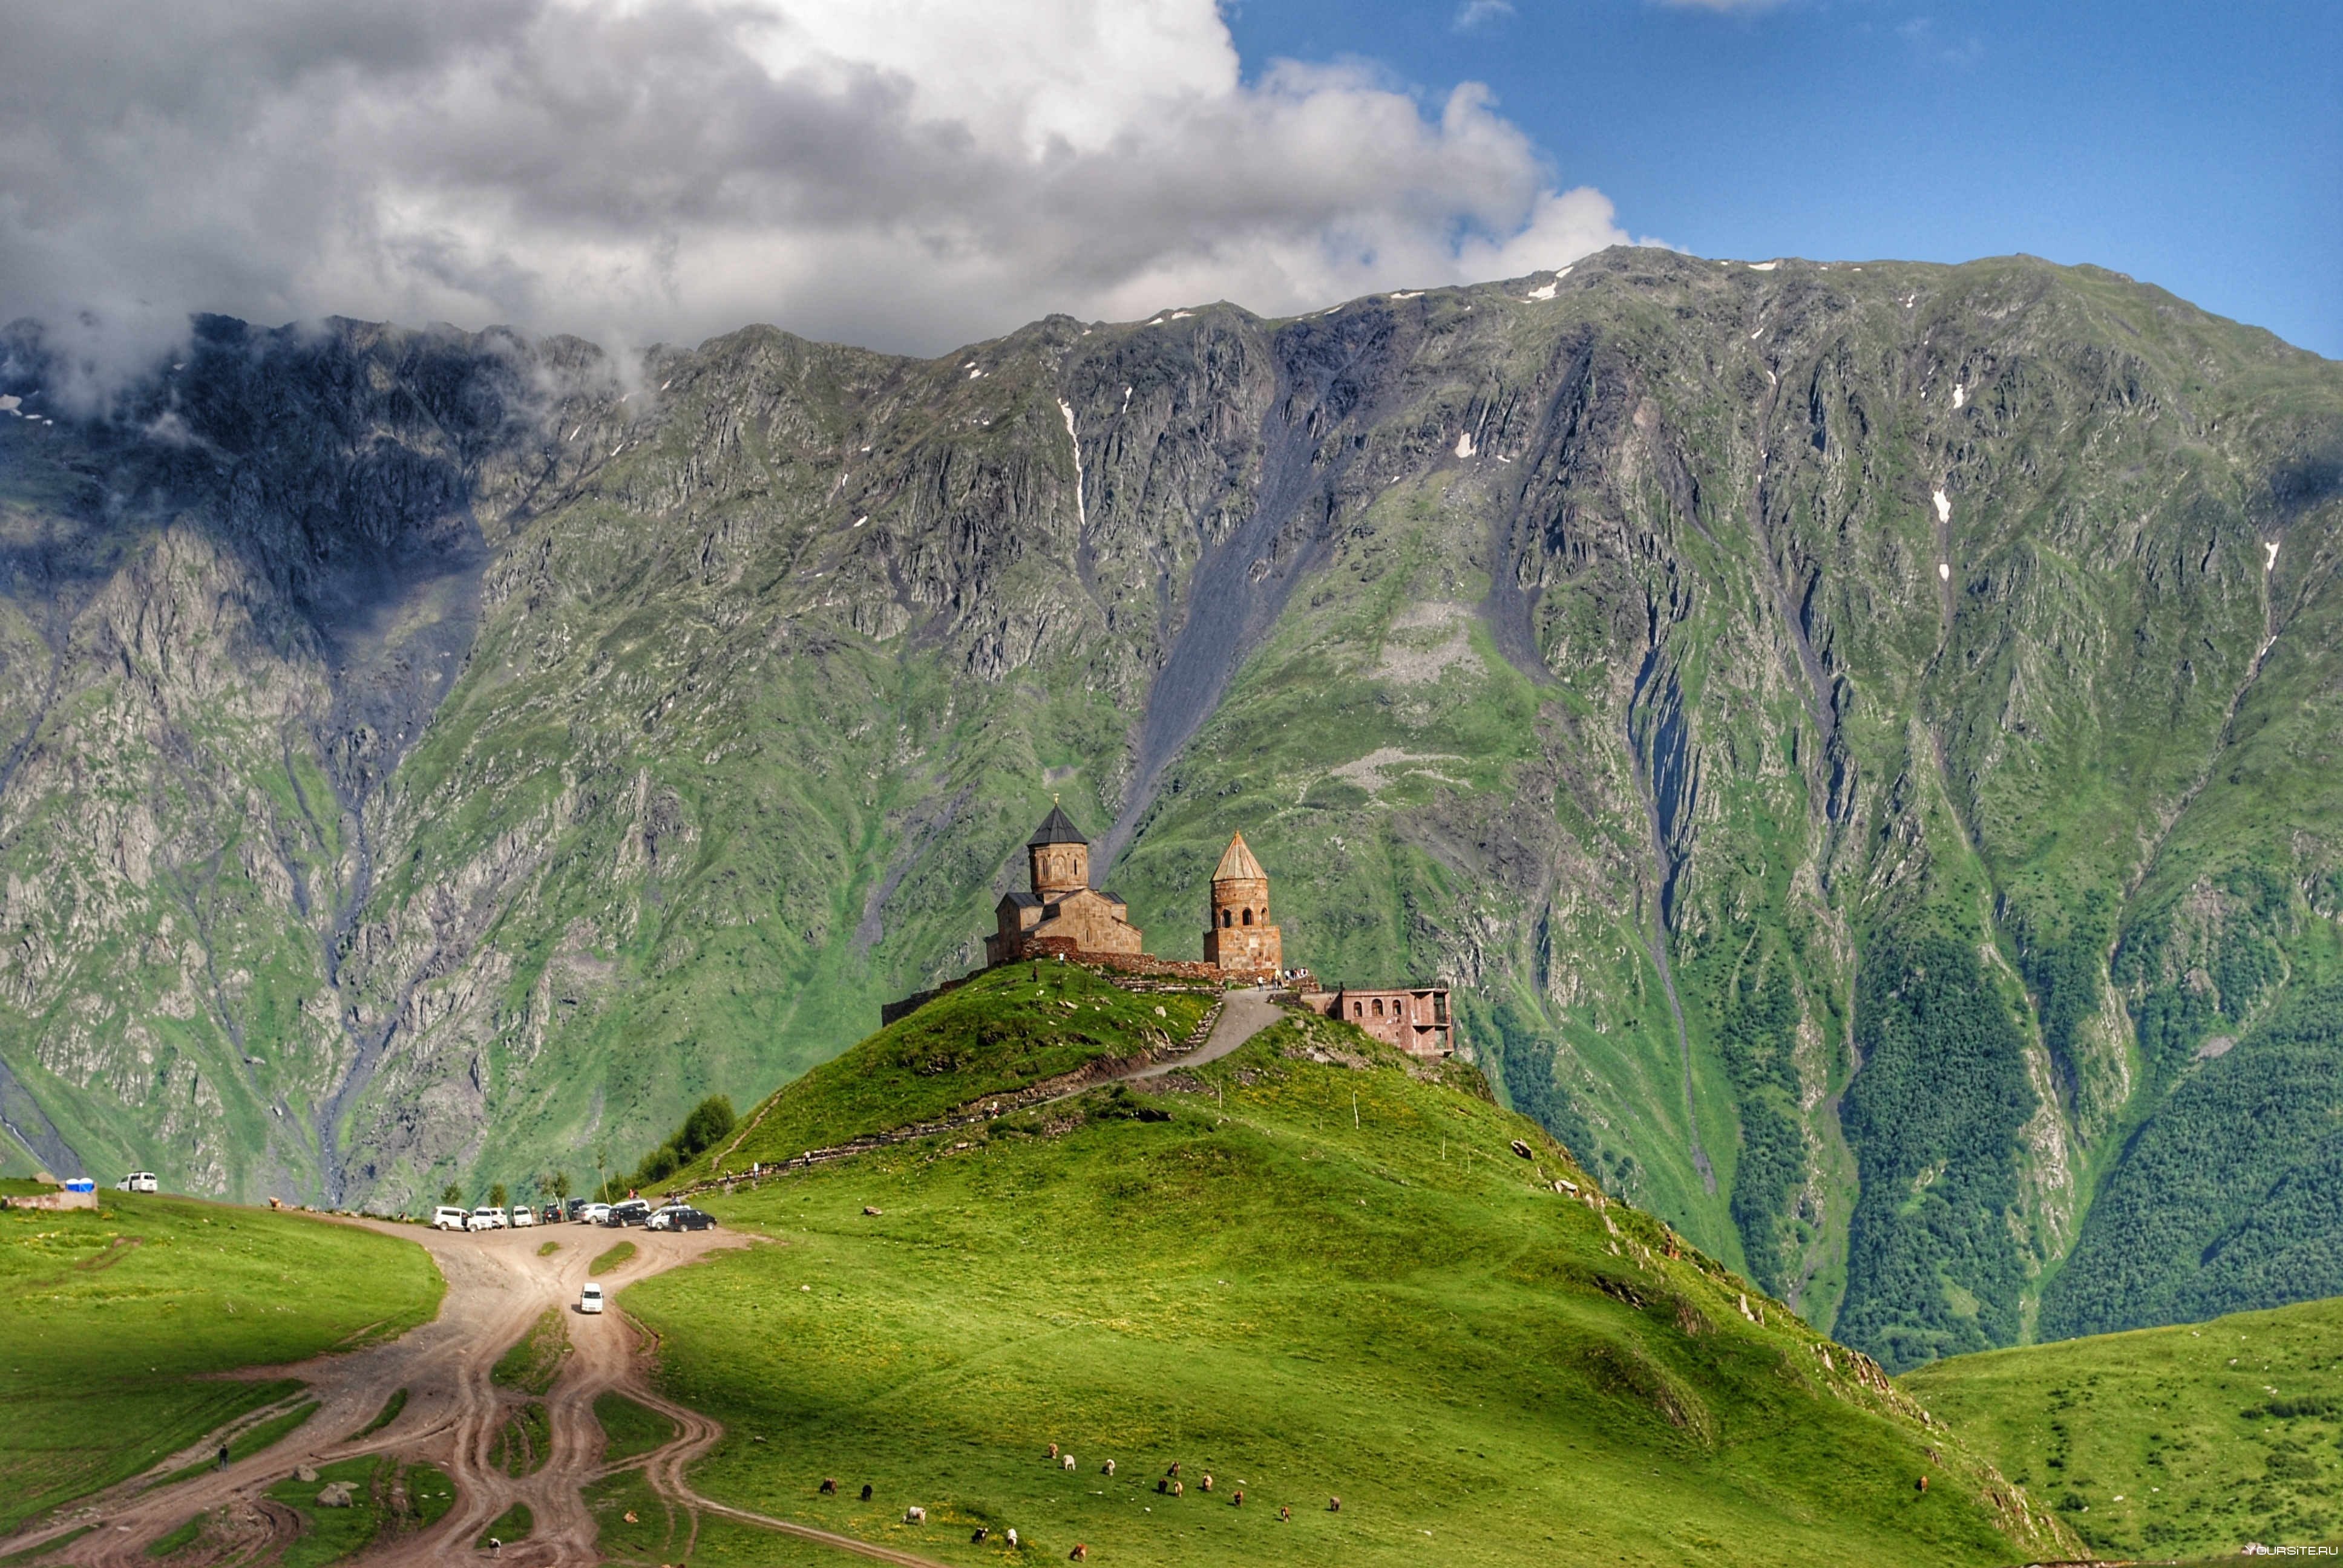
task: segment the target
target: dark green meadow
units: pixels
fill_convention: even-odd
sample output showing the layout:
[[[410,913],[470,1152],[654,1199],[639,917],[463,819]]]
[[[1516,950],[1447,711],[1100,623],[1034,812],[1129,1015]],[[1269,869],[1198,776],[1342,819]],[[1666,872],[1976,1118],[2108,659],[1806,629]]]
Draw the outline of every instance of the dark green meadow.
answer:
[[[2250,1541],[2275,1547],[2333,1543],[2343,1535],[2343,1300],[2328,1300],[2216,1320],[1954,1358],[1905,1376],[1903,1385],[2059,1513],[2096,1550],[2117,1556],[2230,1554]]]
[[[1490,1101],[1469,1068],[1414,1069],[1344,1025],[1296,1018],[1154,1094],[1116,1090],[708,1200],[726,1221],[781,1241],[642,1282],[622,1302],[660,1335],[668,1391],[725,1422],[728,1435],[694,1474],[702,1492],[737,1504],[969,1563],[996,1560],[1006,1526],[1058,1558],[1083,1542],[1098,1561],[1170,1563],[1576,1563],[1772,1564],[2012,1562],[2056,1542],[2005,1536],[1982,1496],[1994,1483],[1953,1445],[1848,1376],[1849,1362],[1783,1308],[1765,1299],[1705,1259],[1645,1214],[1557,1192],[1556,1178],[1593,1187],[1559,1145]],[[1155,1490],[1178,1461],[1185,1496]]]
[[[395,1336],[433,1316],[445,1285],[422,1248],[333,1221],[177,1199],[108,1194],[98,1211],[0,1211],[0,1322],[7,1325],[0,1358],[0,1532],[56,1503],[135,1474],[234,1418],[283,1398],[292,1390],[282,1380],[216,1381],[208,1374],[297,1362],[332,1348]]]

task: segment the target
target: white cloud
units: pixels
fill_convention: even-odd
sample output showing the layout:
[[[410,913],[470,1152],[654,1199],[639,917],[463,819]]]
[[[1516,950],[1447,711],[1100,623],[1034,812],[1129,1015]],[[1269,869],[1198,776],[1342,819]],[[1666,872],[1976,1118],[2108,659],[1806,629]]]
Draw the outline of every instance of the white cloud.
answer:
[[[1469,31],[1514,15],[1514,7],[1510,0],[1463,0],[1455,15],[1453,25],[1456,31]]]
[[[1704,10],[1719,14],[1751,13],[1772,9],[1783,4],[1785,0],[1657,0],[1657,3],[1671,8]]]
[[[1248,82],[1213,0],[1036,0],[975,7],[950,0],[385,0],[359,8],[308,0],[123,0],[19,13],[0,58],[0,318],[24,311],[63,321],[82,307],[150,323],[207,308],[272,321],[330,314],[573,330],[608,341],[689,340],[753,320],[882,347],[937,351],[1053,310],[1121,319],[1217,297],[1285,313],[1371,291],[1553,267],[1625,236],[1600,192],[1560,188],[1534,148],[1476,84],[1460,86],[1433,113],[1364,66],[1277,63]]]

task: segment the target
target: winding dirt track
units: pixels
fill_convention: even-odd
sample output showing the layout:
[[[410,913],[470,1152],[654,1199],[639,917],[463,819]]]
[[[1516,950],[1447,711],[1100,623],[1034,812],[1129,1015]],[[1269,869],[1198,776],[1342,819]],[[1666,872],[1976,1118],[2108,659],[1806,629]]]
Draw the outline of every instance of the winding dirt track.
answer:
[[[387,1540],[364,1555],[367,1568],[397,1568],[489,1556],[473,1543],[517,1502],[530,1507],[535,1529],[497,1559],[524,1568],[598,1563],[597,1529],[580,1489],[618,1469],[641,1465],[650,1484],[683,1518],[682,1560],[689,1560],[702,1514],[718,1516],[904,1568],[946,1568],[931,1559],[710,1501],[691,1491],[685,1472],[723,1436],[719,1423],[664,1398],[650,1385],[650,1338],[617,1310],[591,1317],[573,1311],[594,1258],[621,1239],[635,1242],[637,1256],[598,1278],[610,1296],[634,1282],[751,1239],[725,1230],[679,1234],[562,1225],[472,1234],[371,1221],[352,1222],[427,1247],[448,1284],[438,1317],[391,1343],[234,1375],[302,1379],[320,1409],[292,1434],[243,1462],[149,1492],[156,1476],[206,1460],[233,1428],[224,1429],[139,1476],[35,1523],[0,1544],[2,1557],[90,1528],[45,1560],[95,1568],[154,1568],[146,1547],[197,1513],[219,1512],[228,1541],[213,1560],[222,1565],[267,1563],[301,1531],[300,1518],[265,1494],[297,1469],[377,1452],[441,1465],[456,1483],[452,1510],[427,1531]],[[499,1432],[528,1396],[493,1384],[492,1367],[548,1307],[563,1309],[571,1349],[545,1402],[551,1432],[550,1456],[531,1475],[512,1477],[495,1462]],[[674,1421],[678,1436],[646,1458],[608,1466],[594,1401],[617,1391]],[[1119,1081],[1155,1077],[1223,1057],[1283,1015],[1265,991],[1232,991],[1207,1041],[1186,1056],[1121,1075]],[[409,1398],[396,1421],[361,1439],[357,1434],[403,1387]],[[551,1257],[538,1255],[548,1240],[560,1244]]]
[[[321,1407],[308,1422],[277,1444],[236,1464],[141,1494],[156,1474],[202,1460],[216,1449],[219,1433],[148,1473],[0,1542],[0,1555],[25,1550],[90,1525],[89,1533],[63,1544],[51,1560],[92,1568],[154,1568],[145,1547],[198,1513],[223,1510],[236,1540],[226,1560],[266,1562],[301,1529],[298,1518],[264,1495],[296,1469],[376,1452],[435,1462],[454,1479],[457,1503],[431,1529],[380,1544],[365,1561],[386,1568],[488,1557],[472,1543],[515,1503],[527,1503],[536,1521],[530,1538],[506,1547],[499,1561],[528,1568],[597,1563],[596,1530],[580,1489],[618,1468],[602,1463],[604,1437],[592,1408],[599,1394],[617,1390],[676,1422],[677,1438],[639,1463],[695,1534],[703,1510],[885,1562],[937,1568],[930,1561],[700,1500],[684,1482],[685,1469],[723,1435],[719,1424],[663,1398],[649,1385],[649,1339],[618,1312],[591,1317],[572,1311],[593,1258],[622,1238],[637,1244],[636,1257],[600,1277],[607,1292],[749,1239],[723,1231],[679,1234],[555,1226],[468,1235],[353,1221],[427,1247],[448,1282],[439,1316],[392,1343],[239,1375],[301,1378]],[[552,1436],[550,1456],[532,1475],[512,1477],[494,1462],[498,1433],[526,1396],[492,1383],[492,1367],[548,1307],[564,1308],[571,1349],[546,1401]],[[397,1419],[372,1435],[355,1437],[402,1387],[409,1396]],[[550,1258],[537,1255],[547,1240],[561,1243]]]

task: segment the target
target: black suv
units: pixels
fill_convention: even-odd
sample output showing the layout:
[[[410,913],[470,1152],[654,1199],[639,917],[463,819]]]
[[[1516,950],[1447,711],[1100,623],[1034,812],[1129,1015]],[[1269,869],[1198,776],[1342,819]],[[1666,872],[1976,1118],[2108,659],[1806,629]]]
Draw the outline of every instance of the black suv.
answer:
[[[646,1224],[649,1229],[669,1231],[697,1231],[713,1228],[716,1223],[713,1217],[703,1211],[687,1205],[676,1204],[660,1210],[649,1217]]]
[[[631,1199],[613,1205],[607,1223],[610,1228],[643,1225],[650,1214],[650,1205],[646,1200]]]

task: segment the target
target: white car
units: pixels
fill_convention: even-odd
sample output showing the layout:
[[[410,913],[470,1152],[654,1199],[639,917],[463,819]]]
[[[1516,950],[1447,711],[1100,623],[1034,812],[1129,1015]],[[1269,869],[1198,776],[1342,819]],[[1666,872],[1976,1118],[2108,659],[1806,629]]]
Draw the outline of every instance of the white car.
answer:
[[[468,1211],[459,1206],[440,1205],[433,1210],[430,1222],[431,1228],[446,1231],[465,1231],[470,1228]]]
[[[471,1212],[469,1229],[476,1231],[483,1231],[506,1228],[508,1222],[504,1210],[494,1206],[484,1206],[476,1209]]]
[[[510,1224],[516,1228],[535,1226],[538,1222],[533,1210],[525,1204],[512,1206]]]
[[[583,1285],[578,1307],[579,1312],[588,1314],[601,1314],[605,1309],[602,1285],[590,1282]]]
[[[160,1190],[157,1177],[153,1172],[136,1172],[126,1176],[117,1183],[118,1190],[127,1192],[139,1193],[157,1193]]]
[[[587,1204],[580,1210],[576,1217],[578,1222],[592,1225],[607,1224],[612,1207],[606,1203],[595,1202]]]

